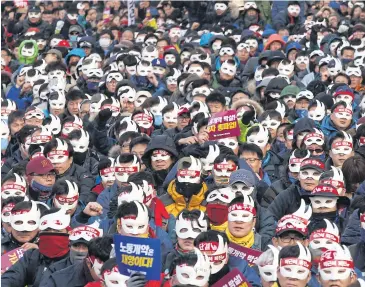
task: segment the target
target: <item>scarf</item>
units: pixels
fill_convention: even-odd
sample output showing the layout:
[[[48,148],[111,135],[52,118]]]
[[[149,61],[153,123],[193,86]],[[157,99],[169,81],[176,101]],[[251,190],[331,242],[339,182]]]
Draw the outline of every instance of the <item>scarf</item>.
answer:
[[[253,246],[254,242],[254,232],[252,231],[247,235],[241,238],[234,237],[230,232],[228,228],[226,230],[226,234],[229,240],[229,241],[244,247],[250,248]]]
[[[226,230],[228,230],[228,221],[226,221],[226,222],[220,225],[215,225],[211,224],[211,229],[216,231],[223,232]]]

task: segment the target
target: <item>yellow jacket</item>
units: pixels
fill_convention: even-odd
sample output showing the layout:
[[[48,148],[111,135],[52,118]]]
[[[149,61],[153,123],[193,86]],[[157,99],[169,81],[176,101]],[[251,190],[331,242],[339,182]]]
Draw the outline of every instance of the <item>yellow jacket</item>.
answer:
[[[204,196],[208,189],[207,185],[203,181],[202,187],[198,194],[192,196],[189,202],[186,202],[184,196],[180,194],[176,191],[176,187],[175,180],[170,182],[167,191],[167,193],[162,196],[161,199],[164,204],[166,209],[168,213],[173,215],[176,217],[182,210],[187,209],[189,210],[198,209],[204,212],[207,208],[201,204],[204,200]]]

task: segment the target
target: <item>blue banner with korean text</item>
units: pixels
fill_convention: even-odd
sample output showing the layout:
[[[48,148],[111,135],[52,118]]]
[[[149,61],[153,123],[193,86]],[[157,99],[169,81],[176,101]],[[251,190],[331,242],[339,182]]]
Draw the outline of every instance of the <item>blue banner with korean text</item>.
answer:
[[[146,277],[147,280],[160,280],[161,266],[161,258],[160,241],[159,239],[131,237],[120,235],[114,235],[114,242],[116,254],[116,259],[118,264],[119,272],[124,275],[129,276],[136,272],[143,273]]]

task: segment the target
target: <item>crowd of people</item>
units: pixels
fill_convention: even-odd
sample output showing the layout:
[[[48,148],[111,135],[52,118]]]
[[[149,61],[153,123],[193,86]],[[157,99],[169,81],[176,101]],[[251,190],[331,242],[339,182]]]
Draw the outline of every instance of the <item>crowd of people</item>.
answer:
[[[1,1],[1,251],[3,256],[15,250],[23,250],[23,256],[10,267],[2,269],[1,285],[5,287],[32,287],[195,286],[332,287],[365,286],[365,120],[365,3],[361,1],[245,1],[241,0],[219,1],[23,1]],[[120,274],[114,234],[132,237],[158,239],[161,246],[160,280],[147,280],[145,273]],[[239,134],[213,139],[212,134],[212,119],[228,111],[236,115]],[[245,277],[244,285],[237,284],[236,279],[225,285],[216,282],[237,271]],[[233,246],[260,253],[254,262],[238,256]]]

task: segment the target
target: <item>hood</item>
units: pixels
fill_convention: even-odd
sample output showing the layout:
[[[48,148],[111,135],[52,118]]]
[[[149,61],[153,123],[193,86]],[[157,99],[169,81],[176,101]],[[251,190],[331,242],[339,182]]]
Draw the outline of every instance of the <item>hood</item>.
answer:
[[[252,105],[255,109],[258,117],[259,116],[264,112],[264,111],[263,107],[257,102],[253,100],[249,99],[242,99],[232,104],[231,109],[233,109],[235,110],[240,107],[244,105],[248,104]]]
[[[312,119],[308,118],[302,118],[295,124],[293,133],[294,141],[293,139],[293,143],[298,134],[304,131],[314,131],[314,129],[316,126],[315,122]]]
[[[288,44],[285,49],[285,54],[288,56],[289,51],[293,50],[291,49],[301,50],[302,48],[302,46],[297,42],[292,42]]]
[[[178,157],[178,153],[174,142],[172,138],[165,135],[160,135],[153,137],[149,143],[142,158],[143,163],[148,167],[150,167],[150,158],[152,151],[158,149],[162,149],[167,151],[172,154],[175,158],[176,160]]]
[[[66,54],[65,61],[68,66],[68,59],[72,56],[77,56],[81,58],[85,57],[86,55],[83,49],[81,48],[76,48],[72,49],[67,55]]]
[[[278,77],[270,80],[270,81],[266,87],[265,91],[265,95],[269,95],[267,94],[271,92],[276,92],[280,94],[283,89],[290,84],[284,79],[280,77]]]
[[[270,45],[274,42],[280,42],[284,47],[285,43],[285,42],[280,35],[276,34],[274,34],[270,36],[267,41],[264,47],[264,51],[269,49]]]
[[[188,203],[188,207],[187,204],[183,195],[179,194],[176,190],[176,180],[173,180],[169,185],[167,191],[175,203],[176,205],[180,205],[182,207],[181,210],[185,208],[191,209],[192,208],[198,208],[201,204],[205,198],[205,194],[208,190],[208,188],[205,182],[202,183],[202,187],[200,191],[197,194],[193,195]]]
[[[26,40],[22,41],[19,47],[18,52],[19,59],[19,63],[24,64],[33,64],[37,58],[38,56],[38,46],[36,42],[37,41],[31,40]],[[26,57],[22,56],[20,52],[25,45],[27,44],[30,43],[34,46],[35,54],[31,57]]]

